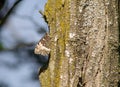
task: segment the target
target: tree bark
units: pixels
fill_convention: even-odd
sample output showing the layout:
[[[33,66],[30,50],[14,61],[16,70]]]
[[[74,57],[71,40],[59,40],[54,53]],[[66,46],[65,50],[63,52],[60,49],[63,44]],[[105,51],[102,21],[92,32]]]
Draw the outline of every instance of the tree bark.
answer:
[[[118,63],[119,53],[118,49],[119,45],[119,38],[118,17],[118,1],[120,0],[48,0],[45,7],[45,11],[44,13],[47,19],[50,30],[51,41],[50,44],[51,51],[50,55],[50,61],[47,69],[43,72],[39,76],[41,84],[42,87],[117,87],[118,85]]]

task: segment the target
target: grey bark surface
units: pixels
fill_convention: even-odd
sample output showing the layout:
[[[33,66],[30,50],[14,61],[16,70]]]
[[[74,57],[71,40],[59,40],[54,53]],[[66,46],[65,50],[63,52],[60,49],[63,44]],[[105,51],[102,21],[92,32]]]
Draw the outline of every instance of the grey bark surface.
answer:
[[[48,1],[45,8],[45,15],[47,19],[48,23],[50,27],[51,45],[51,55],[49,65],[46,71],[42,72],[39,77],[41,82],[41,86],[44,87],[117,87],[118,85],[118,63],[119,53],[118,49],[119,45],[119,38],[118,17],[118,0],[48,0]]]

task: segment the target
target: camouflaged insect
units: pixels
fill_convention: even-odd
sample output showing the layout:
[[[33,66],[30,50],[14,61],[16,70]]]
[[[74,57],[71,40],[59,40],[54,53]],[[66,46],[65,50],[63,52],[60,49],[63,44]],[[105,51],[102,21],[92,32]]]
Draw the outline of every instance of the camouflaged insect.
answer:
[[[49,43],[50,39],[49,35],[46,33],[45,35],[39,42],[36,46],[34,52],[35,54],[39,54],[45,56],[49,55],[50,51],[49,45],[51,45]]]

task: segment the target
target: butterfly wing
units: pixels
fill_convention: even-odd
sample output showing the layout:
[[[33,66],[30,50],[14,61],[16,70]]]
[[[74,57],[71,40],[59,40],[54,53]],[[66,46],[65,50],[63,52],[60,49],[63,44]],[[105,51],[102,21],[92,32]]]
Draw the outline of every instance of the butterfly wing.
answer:
[[[48,48],[49,44],[50,37],[46,34],[39,42],[36,46],[34,52],[35,54],[39,54],[45,56],[46,56],[50,53],[50,49]]]

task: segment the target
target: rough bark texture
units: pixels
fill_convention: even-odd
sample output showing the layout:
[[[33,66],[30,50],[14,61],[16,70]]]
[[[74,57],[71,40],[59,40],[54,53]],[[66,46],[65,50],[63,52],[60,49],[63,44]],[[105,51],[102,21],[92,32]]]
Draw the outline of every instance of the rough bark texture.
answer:
[[[42,87],[117,87],[118,79],[118,62],[119,54],[118,49],[119,39],[118,18],[118,1],[116,0],[48,0],[48,1],[45,7],[45,13],[44,13],[47,19],[48,23],[50,27],[51,44],[51,55],[49,65],[47,69],[44,73],[43,71],[39,76],[41,84]]]

